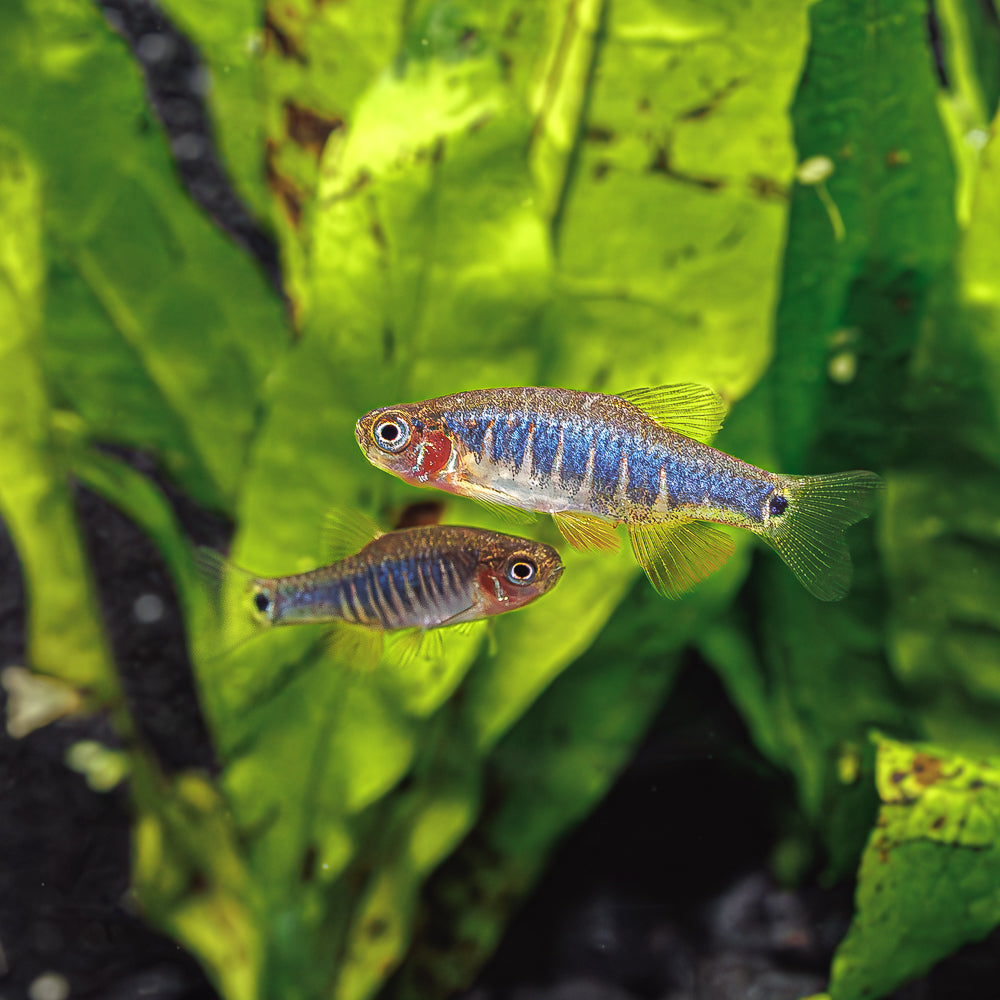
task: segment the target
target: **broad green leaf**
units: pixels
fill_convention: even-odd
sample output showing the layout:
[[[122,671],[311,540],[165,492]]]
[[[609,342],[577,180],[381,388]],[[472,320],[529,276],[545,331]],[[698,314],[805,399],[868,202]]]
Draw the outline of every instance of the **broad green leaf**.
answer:
[[[893,603],[890,624],[892,666],[919,708],[927,736],[965,753],[1000,753],[996,721],[1000,698],[1000,621],[995,556],[1000,536],[993,497],[1000,484],[1000,251],[996,236],[1000,222],[1000,165],[994,141],[985,150],[970,223],[950,281],[943,283],[934,309],[923,330],[913,368],[912,388],[905,402],[913,439],[890,486],[883,540]]]
[[[913,745],[877,737],[877,790],[882,803],[879,818],[862,858],[855,919],[833,962],[830,994],[832,1000],[879,997],[930,968],[938,960],[965,943],[983,938],[1000,920],[1000,759],[970,759],[931,745]]]
[[[906,389],[908,360],[927,316],[932,286],[940,279],[956,244],[951,157],[938,114],[933,58],[927,41],[924,4],[909,1],[888,9],[847,0],[816,5],[811,12],[813,40],[793,112],[801,166],[793,193],[772,371],[760,392],[759,405],[769,408],[773,455],[761,463],[782,472],[815,474],[864,467],[889,476],[888,466],[899,459],[906,426],[897,413]],[[880,725],[908,735],[920,734],[919,722],[909,717],[895,678],[886,669],[884,644],[886,605],[870,523],[847,532],[856,567],[852,593],[839,604],[817,603],[776,559],[762,559],[754,590],[757,597],[751,620],[762,641],[756,651],[742,638],[748,621],[737,616],[704,647],[753,725],[760,748],[795,773],[803,808],[823,835],[834,873],[852,869],[872,811],[863,749],[869,726]],[[892,516],[884,509],[873,520]]]
[[[100,707],[116,701],[118,694],[65,474],[53,441],[51,404],[42,364],[41,325],[45,265],[42,248],[43,189],[40,173],[24,147],[11,135],[0,130],[0,469],[0,511],[19,552],[29,598],[28,653],[33,668],[85,690]]]
[[[136,64],[93,7],[85,2],[20,0],[0,8],[0,91],[19,98],[3,102],[0,126],[19,136],[38,168],[45,191],[43,230],[50,261],[43,360],[55,402],[79,413],[93,437],[150,449],[197,499],[215,506],[231,505],[257,415],[257,398],[262,379],[287,344],[287,332],[280,302],[250,261],[199,212],[180,189],[163,134],[151,118]]]
[[[625,388],[673,376],[700,378],[739,394],[766,365],[785,207],[755,190],[751,175],[790,179],[793,162],[785,108],[800,66],[804,41],[804,5],[786,4],[781,61],[773,60],[777,19],[727,14],[742,34],[737,48],[717,24],[684,34],[664,12],[622,8],[617,39],[594,57],[608,66],[596,92],[589,60],[578,55],[561,64],[533,33],[482,31],[470,45],[466,26],[485,21],[470,5],[416,4],[397,58],[388,59],[348,110],[349,128],[325,147],[310,239],[309,306],[301,340],[269,382],[269,407],[240,503],[234,560],[256,572],[291,572],[317,564],[322,513],[328,505],[356,504],[392,517],[407,502],[431,499],[368,467],[353,438],[354,421],[371,406],[487,384],[553,384]],[[223,781],[269,904],[268,990],[289,990],[291,972],[328,942],[314,973],[338,998],[368,997],[404,956],[422,882],[477,821],[483,760],[567,665],[585,650],[636,577],[634,561],[626,551],[617,556],[567,553],[565,578],[542,602],[496,623],[494,656],[478,636],[446,641],[448,673],[417,682],[398,673],[390,650],[374,678],[349,677],[309,636],[264,636],[220,664],[202,660],[198,669],[220,748],[229,764]],[[723,88],[730,74],[768,66],[701,141],[745,135],[742,151],[719,166],[728,190],[697,190],[698,210],[671,223],[671,234],[698,247],[696,264],[670,286],[678,262],[655,251],[656,224],[623,273],[608,210],[634,231],[639,214],[658,204],[687,205],[690,186],[636,158],[610,196],[579,166],[588,129],[613,126],[634,145],[649,141],[631,106],[613,99],[631,60],[638,61],[667,122]],[[601,793],[601,782],[568,796],[539,829],[520,863],[535,872],[547,845]],[[575,23],[564,4],[551,4],[543,37],[554,46],[567,30],[585,51],[594,19]],[[672,296],[683,296],[697,317],[697,352],[689,335],[678,336]],[[448,501],[447,521],[504,527],[463,501]],[[735,266],[755,272],[746,286],[721,296],[718,275]],[[678,50],[677,68],[662,81],[659,29]],[[617,761],[641,731],[640,713],[623,722]],[[569,309],[599,309],[607,325],[578,324]],[[593,298],[617,267],[623,293]],[[676,128],[696,148],[694,125],[681,121]],[[358,869],[372,873],[362,894],[354,887]],[[608,105],[598,126],[590,116],[599,99]],[[573,137],[560,165],[557,135]],[[535,125],[544,105],[546,136]],[[549,80],[545,101],[533,88]],[[637,298],[646,326],[634,322]],[[318,873],[305,886],[302,866]],[[535,529],[555,541],[551,524]]]

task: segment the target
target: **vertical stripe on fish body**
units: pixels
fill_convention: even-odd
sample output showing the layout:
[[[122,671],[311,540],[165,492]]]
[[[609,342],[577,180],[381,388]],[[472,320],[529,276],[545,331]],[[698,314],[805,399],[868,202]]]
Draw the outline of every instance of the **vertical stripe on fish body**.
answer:
[[[363,549],[333,565],[291,576],[258,580],[260,591],[273,596],[269,616],[272,625],[337,621],[392,632],[412,627],[430,628],[468,612],[474,603],[473,589],[477,582],[478,553],[466,547],[457,546],[437,532],[416,531],[381,536]]]
[[[880,480],[872,473],[858,472],[829,477],[787,477],[759,469],[708,445],[726,411],[720,396],[705,387],[686,384],[636,390],[617,396],[549,388],[506,388],[469,391],[414,404],[396,405],[373,411],[358,421],[357,438],[370,462],[416,485],[430,485],[491,504],[501,504],[553,515],[561,532],[575,547],[616,548],[615,524],[626,523],[635,554],[658,590],[675,597],[721,566],[734,548],[732,540],[713,523],[751,530],[773,545],[809,590],[822,599],[835,599],[844,595],[850,580],[850,560],[842,536],[844,528],[870,513]]]

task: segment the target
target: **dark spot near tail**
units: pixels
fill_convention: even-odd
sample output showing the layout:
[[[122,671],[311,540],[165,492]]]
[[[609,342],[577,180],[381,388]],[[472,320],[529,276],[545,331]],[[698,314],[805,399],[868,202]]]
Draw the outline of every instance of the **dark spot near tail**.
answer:
[[[396,530],[405,528],[432,525],[439,524],[444,512],[444,503],[440,501],[421,501],[412,503],[403,509],[394,526]]]
[[[254,604],[257,610],[261,613],[266,613],[270,606],[270,599],[265,593],[259,592],[254,597]]]
[[[769,512],[772,517],[776,517],[782,515],[788,507],[788,499],[781,495],[775,495],[771,497],[769,504]]]

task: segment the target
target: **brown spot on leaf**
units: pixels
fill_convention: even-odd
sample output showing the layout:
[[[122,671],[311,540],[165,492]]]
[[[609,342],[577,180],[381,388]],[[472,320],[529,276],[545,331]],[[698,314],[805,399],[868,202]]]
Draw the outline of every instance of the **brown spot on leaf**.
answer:
[[[894,771],[890,777],[890,781],[894,784],[899,784],[907,778],[909,772],[901,771]]]
[[[265,159],[265,170],[266,182],[281,205],[289,221],[294,228],[298,228],[301,224],[304,195],[291,179],[282,174],[277,168],[276,162],[278,147],[273,141],[269,140],[267,144]]]
[[[637,104],[637,112],[644,113],[649,111],[651,107],[651,100],[647,97],[642,97]]]
[[[466,130],[467,134],[474,134],[480,130],[492,120],[494,116],[494,112],[488,111],[479,116],[468,125]]]
[[[741,81],[734,78],[719,90],[710,96],[708,100],[680,114],[679,121],[694,121],[702,119],[714,112],[725,99],[739,86]]]
[[[968,787],[970,791],[976,791],[984,787],[985,783],[980,779],[974,779],[970,781]]]
[[[911,162],[911,157],[908,151],[893,149],[887,152],[885,159],[886,167],[893,168],[907,165]]]
[[[304,883],[312,882],[315,876],[318,853],[315,845],[309,845],[304,853],[300,870],[300,880]]]
[[[374,917],[366,922],[362,930],[370,939],[375,940],[385,936],[389,929],[390,925],[388,920],[383,917]]]
[[[608,128],[597,126],[589,126],[585,131],[584,136],[585,140],[591,142],[604,144],[612,142],[616,137],[615,132]]]
[[[914,756],[913,769],[913,775],[920,785],[927,787],[937,782],[942,776],[942,763],[939,759],[918,751]]]
[[[611,169],[611,163],[606,160],[601,160],[596,163],[592,169],[592,175],[595,180],[600,180],[604,178]]]
[[[940,830],[944,825],[946,821],[946,817],[940,816],[933,821],[931,825],[931,829],[936,830]]]
[[[681,173],[672,166],[668,150],[661,146],[656,149],[653,160],[648,168],[649,172],[662,174],[681,183],[699,187],[706,190],[716,190],[724,187],[726,182],[722,178],[702,177]]]
[[[273,13],[270,9],[265,13],[264,28],[265,50],[270,51],[274,50],[283,58],[290,59],[304,65],[308,62],[307,58],[296,40],[274,19]]]
[[[783,202],[788,200],[789,194],[787,187],[775,179],[754,175],[749,178],[749,186],[753,195],[767,201]]]
[[[285,131],[291,140],[319,158],[331,132],[344,129],[344,122],[342,118],[324,116],[317,112],[287,99],[284,104]]]

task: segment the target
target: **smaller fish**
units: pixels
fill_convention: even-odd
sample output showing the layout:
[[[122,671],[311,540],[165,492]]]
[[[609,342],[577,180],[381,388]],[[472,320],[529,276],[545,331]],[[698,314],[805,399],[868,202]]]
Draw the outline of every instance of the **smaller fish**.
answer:
[[[326,542],[338,554],[349,552],[331,564],[291,576],[265,577],[242,570],[211,550],[202,550],[201,569],[217,586],[231,573],[242,579],[241,602],[255,628],[321,623],[335,626],[331,644],[348,659],[373,666],[379,660],[385,635],[410,630],[419,639],[429,630],[475,622],[521,608],[554,587],[564,567],[556,550],[542,542],[472,527],[433,525],[384,533],[361,517],[336,512],[327,521]]]

